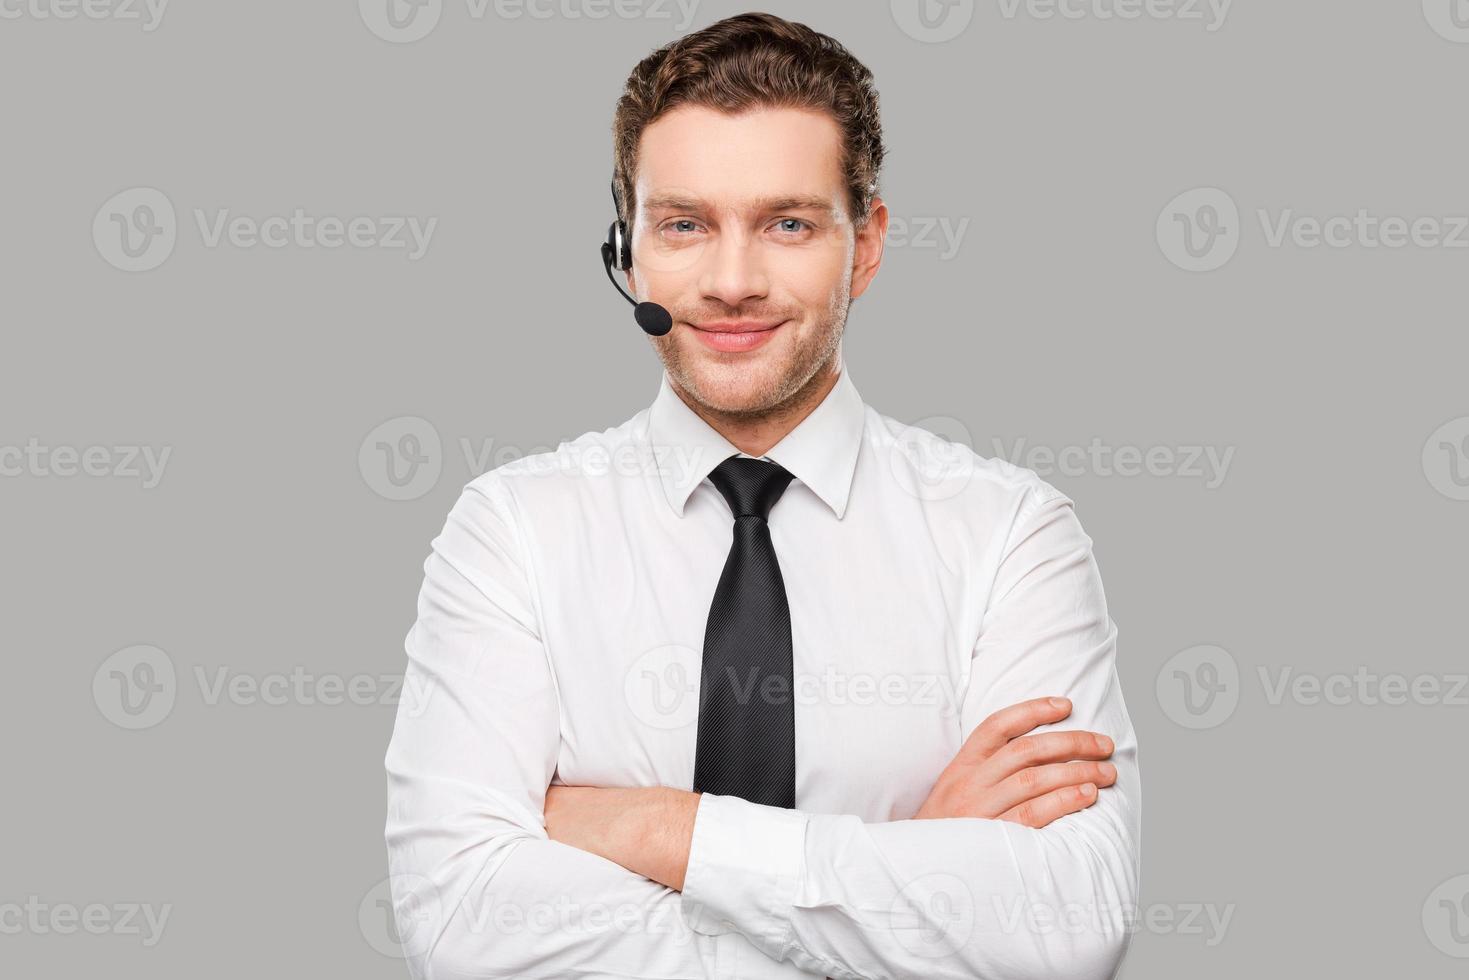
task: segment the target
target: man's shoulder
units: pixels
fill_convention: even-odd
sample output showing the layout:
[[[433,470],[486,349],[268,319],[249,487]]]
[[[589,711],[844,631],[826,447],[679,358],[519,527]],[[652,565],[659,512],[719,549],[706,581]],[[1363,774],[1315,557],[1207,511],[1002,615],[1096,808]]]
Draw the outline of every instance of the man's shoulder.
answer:
[[[648,409],[644,408],[620,424],[599,430],[589,430],[573,438],[562,441],[554,448],[527,453],[505,461],[476,476],[465,485],[465,490],[477,492],[493,499],[521,496],[533,489],[536,496],[560,496],[612,485],[605,477],[636,477],[644,472],[650,452],[646,436]]]
[[[981,506],[985,509],[1026,510],[1057,501],[1072,502],[1068,496],[1031,469],[1014,463],[998,455],[988,456],[977,450],[974,433],[961,419],[945,416],[930,416],[908,423],[889,416],[868,405],[865,437],[879,464],[890,474],[898,486],[926,504],[950,503],[957,507]]]

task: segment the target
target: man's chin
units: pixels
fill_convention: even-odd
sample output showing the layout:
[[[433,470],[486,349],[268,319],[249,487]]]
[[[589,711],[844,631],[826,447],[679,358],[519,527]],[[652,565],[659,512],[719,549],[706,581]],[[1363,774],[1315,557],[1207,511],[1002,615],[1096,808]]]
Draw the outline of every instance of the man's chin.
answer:
[[[695,401],[708,408],[722,413],[739,414],[757,413],[772,407],[768,404],[772,392],[778,390],[779,362],[773,359],[752,357],[735,361],[711,361],[700,358],[690,365],[688,384]]]

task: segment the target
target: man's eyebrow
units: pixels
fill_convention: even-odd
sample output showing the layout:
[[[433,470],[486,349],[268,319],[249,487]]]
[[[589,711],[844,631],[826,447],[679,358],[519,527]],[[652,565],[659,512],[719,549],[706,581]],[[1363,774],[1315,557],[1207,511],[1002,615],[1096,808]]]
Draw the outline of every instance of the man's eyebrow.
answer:
[[[778,211],[803,210],[834,214],[835,210],[829,201],[820,197],[800,196],[772,196],[749,201],[749,207],[758,212],[764,213]],[[684,211],[702,214],[708,207],[707,203],[697,198],[671,194],[654,194],[647,199],[644,206],[650,211]]]

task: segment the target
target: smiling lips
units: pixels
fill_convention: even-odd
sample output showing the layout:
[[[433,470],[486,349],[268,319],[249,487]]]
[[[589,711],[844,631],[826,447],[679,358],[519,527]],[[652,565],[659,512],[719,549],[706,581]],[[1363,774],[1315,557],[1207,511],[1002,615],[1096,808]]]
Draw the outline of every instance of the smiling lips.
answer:
[[[753,350],[765,344],[785,321],[766,323],[751,321],[712,321],[697,325],[689,324],[705,347],[722,352],[745,352]]]

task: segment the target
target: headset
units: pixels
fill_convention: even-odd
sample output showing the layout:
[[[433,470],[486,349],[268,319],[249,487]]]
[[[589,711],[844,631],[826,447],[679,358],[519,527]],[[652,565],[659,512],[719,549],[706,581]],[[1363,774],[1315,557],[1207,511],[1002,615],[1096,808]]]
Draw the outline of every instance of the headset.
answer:
[[[609,228],[606,241],[601,245],[601,255],[603,264],[609,279],[620,294],[635,307],[634,316],[639,326],[650,336],[664,336],[672,330],[673,322],[671,314],[663,306],[649,302],[640,303],[627,293],[617,282],[613,273],[614,259],[619,270],[626,272],[632,269],[631,243],[627,225],[620,217],[621,210],[614,177],[611,186],[615,212],[619,217]]]

